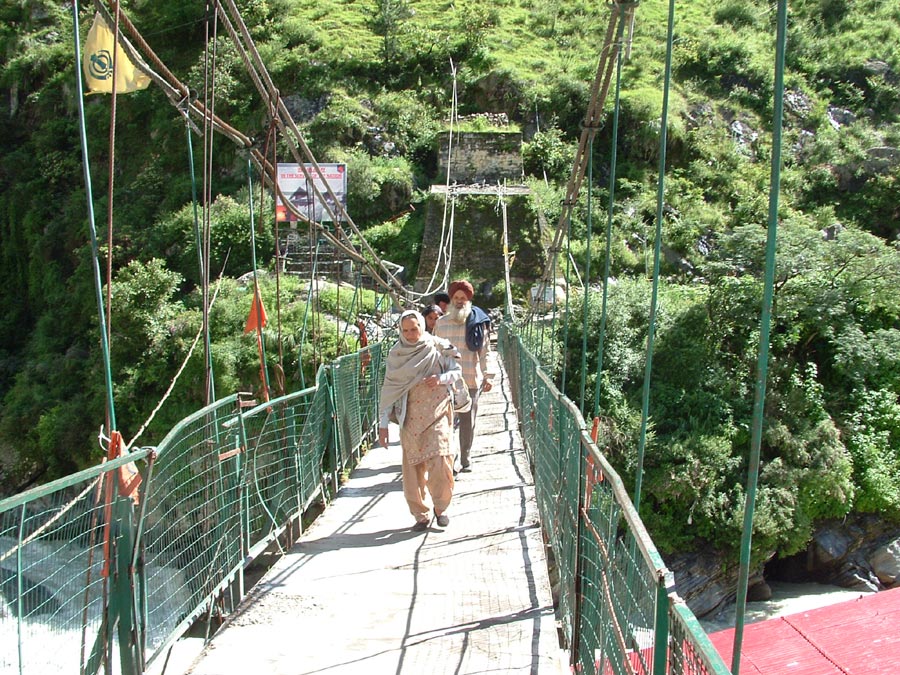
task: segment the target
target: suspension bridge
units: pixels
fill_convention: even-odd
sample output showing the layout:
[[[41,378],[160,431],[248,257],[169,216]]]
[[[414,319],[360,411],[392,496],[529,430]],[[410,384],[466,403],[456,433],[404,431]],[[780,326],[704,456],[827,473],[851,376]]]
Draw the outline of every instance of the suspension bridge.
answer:
[[[165,672],[182,636],[205,626],[204,649],[186,668],[197,675],[239,672],[554,672],[724,675],[738,672],[750,541],[738,585],[738,617],[730,671],[675,588],[674,580],[638,517],[641,471],[632,496],[604,456],[581,411],[545,369],[533,330],[546,322],[535,312],[517,324],[509,314],[496,335],[504,385],[485,401],[473,472],[461,479],[450,526],[411,534],[397,500],[397,449],[372,449],[388,337],[319,367],[313,385],[274,398],[263,367],[262,397],[237,393],[217,398],[208,374],[206,405],[177,424],[158,444],[142,448],[123,441],[117,429],[104,321],[99,322],[107,369],[108,460],[96,466],[0,502],[0,671],[25,675],[52,671],[131,674]],[[320,168],[271,80],[233,1],[216,3],[217,16],[271,112],[271,153],[215,115],[211,101],[199,99],[164,66],[117,5],[112,13],[97,3],[108,23],[135,43],[121,43],[184,117],[188,133],[223,134],[244,149],[266,188],[340,256],[359,266],[398,305],[413,305],[449,280],[450,260],[417,295],[371,249],[327,183],[319,189]],[[593,156],[592,145],[611,88],[617,102],[621,61],[637,3],[616,1],[610,4],[610,19],[560,219],[550,245],[542,285],[553,286],[568,237],[568,224]],[[767,281],[760,331],[759,410],[764,396],[777,204],[786,2],[780,1]],[[336,225],[330,229],[297,210],[279,189],[273,157],[277,133]],[[671,5],[660,149],[660,185],[647,363],[648,383],[652,360],[663,201],[668,91],[672,41]],[[753,495],[758,467],[761,416],[754,419],[748,495]],[[283,555],[252,589],[248,569],[275,550]],[[92,211],[90,215],[98,305],[105,317]],[[649,399],[645,392],[638,462],[642,463]],[[197,248],[209,250],[210,223],[207,209]],[[209,289],[209,257],[201,259],[205,298]],[[452,226],[441,236],[442,250],[452,250]],[[614,199],[615,158],[612,154],[610,200]],[[324,505],[324,512],[311,525],[307,519]],[[207,180],[202,202],[213,202]],[[92,200],[86,150],[85,177]]]
[[[270,672],[563,672],[572,657],[583,672],[728,673],[675,586],[614,470],[600,454],[575,406],[556,389],[518,338],[502,327],[498,347],[504,366],[503,386],[485,400],[472,472],[463,475],[447,529],[433,525],[424,535],[410,532],[398,492],[398,448],[366,451],[374,428],[383,361],[381,343],[322,367],[315,387],[250,407],[238,396],[225,397],[181,422],[162,442],[0,502],[0,537],[5,586],[16,591],[0,618],[3,629],[2,672],[30,674],[78,668],[79,672],[162,673],[179,638],[195,625],[227,624],[190,667],[198,674],[264,669]],[[285,554],[251,591],[244,580],[250,563],[275,547]],[[331,506],[305,531],[303,514],[322,499]],[[138,485],[129,466],[146,465]],[[341,473],[357,468],[341,489]]]
[[[199,620],[229,623],[195,665],[196,673],[228,672],[242,666],[257,670],[278,662],[273,672],[328,670],[379,672],[558,672],[567,664],[584,673],[728,673],[686,604],[674,593],[674,581],[651,542],[615,470],[604,460],[578,408],[560,392],[511,324],[500,327],[498,345],[507,377],[494,414],[502,429],[483,447],[474,479],[466,476],[451,527],[413,540],[404,526],[381,525],[396,477],[370,447],[384,362],[384,341],[320,367],[313,387],[272,399],[264,367],[262,401],[238,394],[216,399],[207,340],[207,405],[181,422],[156,446],[143,448],[124,442],[117,430],[105,322],[101,320],[110,428],[106,463],[0,502],[0,537],[6,596],[14,599],[3,613],[3,671],[30,674],[55,669],[131,674],[166,668],[173,644]],[[273,156],[214,114],[214,100],[200,100],[162,64],[119,6],[98,8],[121,44],[185,118],[190,149],[192,131],[204,137],[203,203],[211,203],[209,138],[217,131],[247,150],[248,161],[289,211],[346,259],[358,264],[397,304],[409,305],[449,282],[453,233],[445,218],[436,270],[422,293],[414,295],[368,245],[328,185],[318,165],[273,84],[233,1],[216,4],[217,19],[235,46],[272,117],[268,149],[278,133],[335,226],[329,229],[296,208],[279,190]],[[617,1],[612,9],[560,221],[552,237],[543,285],[554,285],[567,224],[589,167],[592,145],[637,4]],[[245,569],[273,545],[288,552],[250,595],[259,610],[245,604]],[[258,611],[275,619],[262,649],[257,637],[237,661],[229,635],[254,635]],[[270,607],[295,589],[285,609],[310,647],[292,654],[300,635],[283,636]],[[195,225],[205,297],[209,298],[209,209]],[[304,534],[304,514],[319,503],[329,503],[324,520]],[[90,211],[98,308],[104,317],[94,220]],[[334,567],[334,579],[323,584],[321,563]],[[86,145],[83,141],[88,200],[92,201]],[[336,586],[344,601],[315,593]],[[257,284],[254,303],[259,337],[261,309]],[[342,489],[342,476],[356,466],[356,473]],[[370,577],[371,599],[359,586]],[[72,4],[77,44],[78,2]]]

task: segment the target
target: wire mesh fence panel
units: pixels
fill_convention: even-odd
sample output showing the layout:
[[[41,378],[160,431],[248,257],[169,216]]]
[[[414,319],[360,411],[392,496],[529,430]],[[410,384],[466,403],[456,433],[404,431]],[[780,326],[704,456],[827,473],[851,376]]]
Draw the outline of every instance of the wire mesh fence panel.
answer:
[[[377,426],[379,419],[378,409],[381,387],[383,382],[386,363],[385,355],[387,350],[383,342],[369,346],[360,352],[360,405],[362,430],[363,434]]]
[[[328,375],[325,368],[320,368],[317,374],[317,385],[301,428],[300,429],[297,450],[299,454],[298,460],[300,487],[300,500],[303,511],[309,506],[322,487],[325,474],[334,469],[327,451],[333,444],[333,418],[332,395]]]
[[[177,635],[208,607],[220,588],[241,565],[245,548],[241,536],[242,464],[246,459],[238,421],[237,395],[219,401],[182,420],[160,444],[151,479],[146,485],[146,513],[143,524],[143,545],[146,568],[147,617],[146,644],[151,659],[169,639]]]
[[[279,398],[242,413],[241,418],[246,441],[246,456],[244,470],[247,511],[246,522],[246,537],[248,550],[278,535],[292,517],[302,512],[300,457],[301,432],[308,418],[316,392],[314,387],[300,392]]]
[[[142,451],[0,501],[0,672],[30,674],[74,671],[78,663],[83,670],[96,646],[105,615],[104,600],[108,590],[107,575],[119,541],[112,523],[113,509],[131,509],[131,500],[117,497],[118,471],[132,461],[143,459],[149,453]]]
[[[507,372],[513,372],[523,438],[535,479],[535,491],[544,534],[550,545],[558,582],[557,617],[577,672],[611,675],[727,674],[727,669],[697,670],[697,664],[722,663],[700,626],[686,630],[681,622],[681,644],[657,654],[660,644],[665,646],[670,637],[671,612],[661,611],[661,599],[674,595],[672,578],[650,539],[619,478],[586,433],[586,425],[575,405],[560,393],[544,370],[545,360],[557,359],[552,341],[531,336],[532,353],[526,348],[522,339],[500,329],[499,345]]]
[[[498,351],[506,367],[506,372],[509,382],[509,387],[513,405],[517,410],[521,409],[521,383],[520,368],[521,360],[518,355],[519,351],[519,340],[509,328],[507,324],[501,324],[498,333]]]
[[[730,671],[700,625],[693,613],[681,599],[674,595],[669,597],[670,636],[669,675],[730,675]]]
[[[612,519],[619,510],[613,500],[602,498],[602,489],[593,493],[598,508],[590,507],[590,521],[582,541],[582,573],[581,577],[582,611],[579,632],[580,639],[578,659],[586,673],[623,674],[648,674],[652,672],[655,630],[655,608],[657,577],[654,570],[646,565],[630,532],[617,526]]]
[[[360,411],[361,402],[360,395],[360,372],[361,366],[359,352],[341,357],[333,363],[331,370],[338,436],[340,464],[345,467],[353,454],[360,445],[363,437],[362,421]]]

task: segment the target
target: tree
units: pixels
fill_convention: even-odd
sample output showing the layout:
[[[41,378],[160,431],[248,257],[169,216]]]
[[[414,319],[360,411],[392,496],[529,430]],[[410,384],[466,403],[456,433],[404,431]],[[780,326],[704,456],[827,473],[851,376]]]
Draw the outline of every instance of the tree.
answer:
[[[370,11],[368,25],[375,34],[382,37],[381,56],[385,64],[393,64],[398,52],[398,44],[404,21],[414,15],[407,0],[375,0],[375,6]]]

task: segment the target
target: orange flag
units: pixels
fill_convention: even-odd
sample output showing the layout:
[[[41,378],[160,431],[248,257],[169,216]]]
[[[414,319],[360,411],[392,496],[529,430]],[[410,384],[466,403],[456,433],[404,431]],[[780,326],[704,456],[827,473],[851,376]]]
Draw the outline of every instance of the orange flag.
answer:
[[[254,293],[254,297],[244,331],[245,335],[255,330],[261,329],[267,325],[267,314],[260,295],[257,288]]]

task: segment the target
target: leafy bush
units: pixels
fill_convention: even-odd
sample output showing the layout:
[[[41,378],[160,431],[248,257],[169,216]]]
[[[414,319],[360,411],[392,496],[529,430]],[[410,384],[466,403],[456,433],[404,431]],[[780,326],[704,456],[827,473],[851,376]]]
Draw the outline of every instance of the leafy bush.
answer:
[[[229,274],[240,275],[252,270],[253,253],[251,243],[250,203],[245,192],[235,197],[220,195],[210,208],[211,236],[211,247],[208,273],[210,278],[216,278],[225,268]],[[199,264],[194,206],[189,204],[169,216],[164,218],[147,234],[150,250],[166,257],[171,267],[194,286],[200,285]],[[258,262],[272,258],[274,247],[274,231],[268,227],[260,227],[263,220],[261,215],[267,211],[266,204],[258,205],[258,195],[253,195],[257,229],[254,235]],[[202,230],[202,221],[196,224]]]
[[[846,427],[847,435],[846,442],[852,456],[856,481],[859,488],[855,506],[860,511],[886,514],[895,520],[900,512],[900,405],[897,400],[897,390],[877,390],[859,389],[856,395],[857,408],[849,417]]]
[[[363,232],[367,241],[377,253],[385,259],[404,267],[406,271],[406,278],[411,280],[417,269],[424,225],[422,216],[417,214],[406,215],[394,220],[370,227]]]
[[[566,142],[560,129],[551,127],[535,133],[531,141],[523,144],[522,153],[524,170],[526,174],[538,177],[542,176],[557,181],[567,178],[574,160],[575,150],[571,143]]]
[[[348,181],[347,205],[353,221],[362,226],[389,218],[408,208],[414,189],[414,178],[410,162],[405,157],[374,157],[361,149],[355,149],[348,152],[338,152],[334,154],[335,160],[347,163]]]

